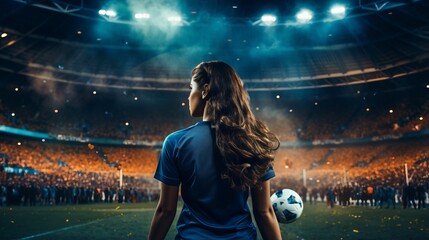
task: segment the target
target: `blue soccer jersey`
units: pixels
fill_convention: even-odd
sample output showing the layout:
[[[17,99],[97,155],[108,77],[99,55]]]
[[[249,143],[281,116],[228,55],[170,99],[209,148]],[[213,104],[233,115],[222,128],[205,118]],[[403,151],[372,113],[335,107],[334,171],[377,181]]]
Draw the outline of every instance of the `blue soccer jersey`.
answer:
[[[170,134],[165,140],[155,176],[160,181],[168,185],[181,186],[181,193],[184,203],[181,213],[176,226],[178,231],[177,239],[255,239],[257,235],[247,203],[249,192],[232,189],[220,179],[219,159],[215,157],[213,137],[214,130],[209,122],[202,121],[188,128]],[[271,167],[261,180],[265,181],[275,176],[274,172]]]

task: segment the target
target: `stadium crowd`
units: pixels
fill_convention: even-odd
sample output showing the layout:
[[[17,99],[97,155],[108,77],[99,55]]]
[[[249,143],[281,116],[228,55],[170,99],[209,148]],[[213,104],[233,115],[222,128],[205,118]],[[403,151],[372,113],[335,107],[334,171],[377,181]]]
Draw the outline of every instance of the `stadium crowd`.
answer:
[[[158,185],[153,179],[159,153],[157,149],[128,146],[112,146],[38,140],[2,134],[0,138],[1,194],[1,204],[41,205],[72,204],[108,201],[136,202],[157,199]],[[288,188],[298,189],[305,200],[326,202],[332,207],[336,203],[343,205],[355,204],[384,207],[403,202],[403,206],[424,208],[427,202],[429,171],[428,166],[429,152],[426,141],[428,137],[424,135],[418,138],[346,145],[283,147],[278,151],[274,165],[277,176],[271,189]],[[370,138],[410,133],[419,133],[429,128],[429,99],[426,94],[404,99],[403,95],[392,97],[384,94],[359,96],[339,99],[335,98],[281,102],[277,106],[265,107],[260,106],[255,109],[256,115],[278,135],[281,141],[297,142],[348,138],[349,139]],[[128,140],[162,141],[170,132],[193,124],[196,120],[189,117],[186,104],[182,104],[182,112],[167,107],[161,111],[155,104],[146,108],[113,106],[107,103],[90,102],[82,110],[75,106],[65,106],[57,109],[51,105],[47,106],[43,99],[19,99],[1,96],[0,101],[0,125],[13,127],[57,135]],[[37,174],[25,173],[5,173],[6,167],[37,170]],[[407,185],[405,179],[405,163],[408,168],[411,184]],[[120,172],[124,175],[122,188],[118,181]]]
[[[40,172],[36,174],[26,173],[4,174],[1,183],[1,194],[2,204],[42,205],[94,203],[99,202],[134,202],[157,199],[158,184],[152,177],[156,167],[158,150],[133,147],[106,147],[102,146],[93,148],[84,144],[79,144],[44,142],[29,139],[17,141],[15,137],[2,138],[0,161],[2,166],[32,169],[36,169]],[[328,202],[330,207],[337,203],[344,206],[351,205],[350,201],[356,205],[383,206],[393,207],[392,203],[406,202],[405,207],[414,207],[425,208],[429,186],[428,175],[429,170],[428,161],[419,161],[429,158],[425,141],[407,141],[381,144],[374,146],[369,145],[355,146],[343,146],[334,150],[330,147],[302,148],[281,148],[277,154],[274,166],[277,176],[272,182],[272,190],[286,187],[298,190],[305,200]],[[406,186],[404,167],[407,163],[411,185]],[[124,174],[123,187],[119,187],[119,167]],[[304,192],[303,176],[305,170],[306,186],[309,190]],[[108,162],[116,162],[120,165],[110,166]],[[414,190],[404,190],[411,186]],[[367,193],[370,186],[373,190]],[[389,148],[389,154],[384,152]],[[104,154],[96,153],[98,150]]]
[[[277,134],[281,141],[311,141],[331,139],[361,138],[417,132],[426,129],[429,123],[429,99],[427,91],[419,94],[409,91],[405,93],[356,94],[348,97],[336,97],[321,99],[287,100],[267,103],[254,101],[255,114],[263,121]],[[150,103],[142,106],[135,103],[106,103],[98,99],[89,99],[85,106],[75,105],[70,102],[60,103],[58,108],[46,103],[45,98],[18,98],[11,93],[0,98],[0,123],[4,125],[57,135],[67,135],[83,137],[157,141],[161,141],[172,131],[194,124],[195,120],[188,116],[188,112],[185,101],[186,96],[176,96],[185,100],[181,103],[177,98],[163,104],[167,105],[160,112],[159,105]],[[127,104],[127,108],[123,108],[122,104]],[[172,102],[178,106],[171,107]]]
[[[86,173],[68,174],[62,173],[57,175],[51,174],[40,173],[36,175],[28,174],[16,174],[9,176],[0,186],[0,207],[5,205],[32,206],[46,206],[70,204],[109,203],[115,202],[120,203],[133,203],[147,201],[153,201],[159,199],[159,190],[155,187],[156,183],[146,180],[129,177],[124,180],[128,183],[122,187],[118,187],[116,174],[102,174]]]

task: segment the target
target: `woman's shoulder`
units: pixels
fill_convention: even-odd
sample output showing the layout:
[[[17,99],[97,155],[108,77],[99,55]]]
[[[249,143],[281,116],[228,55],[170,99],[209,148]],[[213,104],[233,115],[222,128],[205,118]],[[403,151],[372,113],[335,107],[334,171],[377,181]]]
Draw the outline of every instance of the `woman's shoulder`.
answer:
[[[171,142],[171,141],[175,142],[179,140],[183,137],[185,136],[191,131],[195,128],[202,125],[206,124],[206,122],[200,121],[195,124],[190,126],[176,131],[171,133],[166,137],[165,141],[167,142]]]

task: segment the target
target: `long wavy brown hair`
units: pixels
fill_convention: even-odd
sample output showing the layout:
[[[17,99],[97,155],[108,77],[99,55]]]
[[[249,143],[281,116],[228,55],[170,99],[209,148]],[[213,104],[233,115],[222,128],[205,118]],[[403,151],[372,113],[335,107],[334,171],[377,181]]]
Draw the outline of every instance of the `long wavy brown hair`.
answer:
[[[201,90],[205,84],[208,84],[208,91],[207,102],[205,111],[215,128],[216,144],[222,163],[221,178],[226,181],[233,188],[243,190],[258,186],[261,182],[261,178],[272,165],[274,158],[275,152],[279,147],[279,140],[263,123],[256,119],[250,107],[249,97],[240,78],[234,69],[226,63],[218,61],[213,61],[201,63],[193,69],[192,74],[193,79]]]

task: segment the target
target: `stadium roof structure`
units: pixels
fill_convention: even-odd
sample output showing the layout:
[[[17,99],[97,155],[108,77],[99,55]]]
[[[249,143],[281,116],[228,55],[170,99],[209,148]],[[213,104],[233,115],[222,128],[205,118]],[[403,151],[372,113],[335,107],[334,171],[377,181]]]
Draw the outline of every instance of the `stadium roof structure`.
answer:
[[[429,73],[429,1],[420,0],[396,0],[392,1],[358,0],[348,2],[345,18],[336,19],[329,16],[330,1],[257,1],[253,0],[181,1],[162,0],[140,1],[103,1],[65,0],[61,1],[9,0],[0,2],[0,74],[7,78],[23,76],[35,81],[51,81],[100,87],[148,90],[187,91],[192,68],[200,62],[215,59],[228,62],[238,71],[249,91],[288,90],[340,86],[395,79],[419,73]],[[306,24],[295,21],[295,13],[304,6],[314,11],[314,17]],[[271,24],[264,24],[260,17],[267,13],[276,15],[275,22]],[[109,17],[99,13],[100,9],[115,9],[115,16]],[[135,18],[137,13],[145,17]]]

